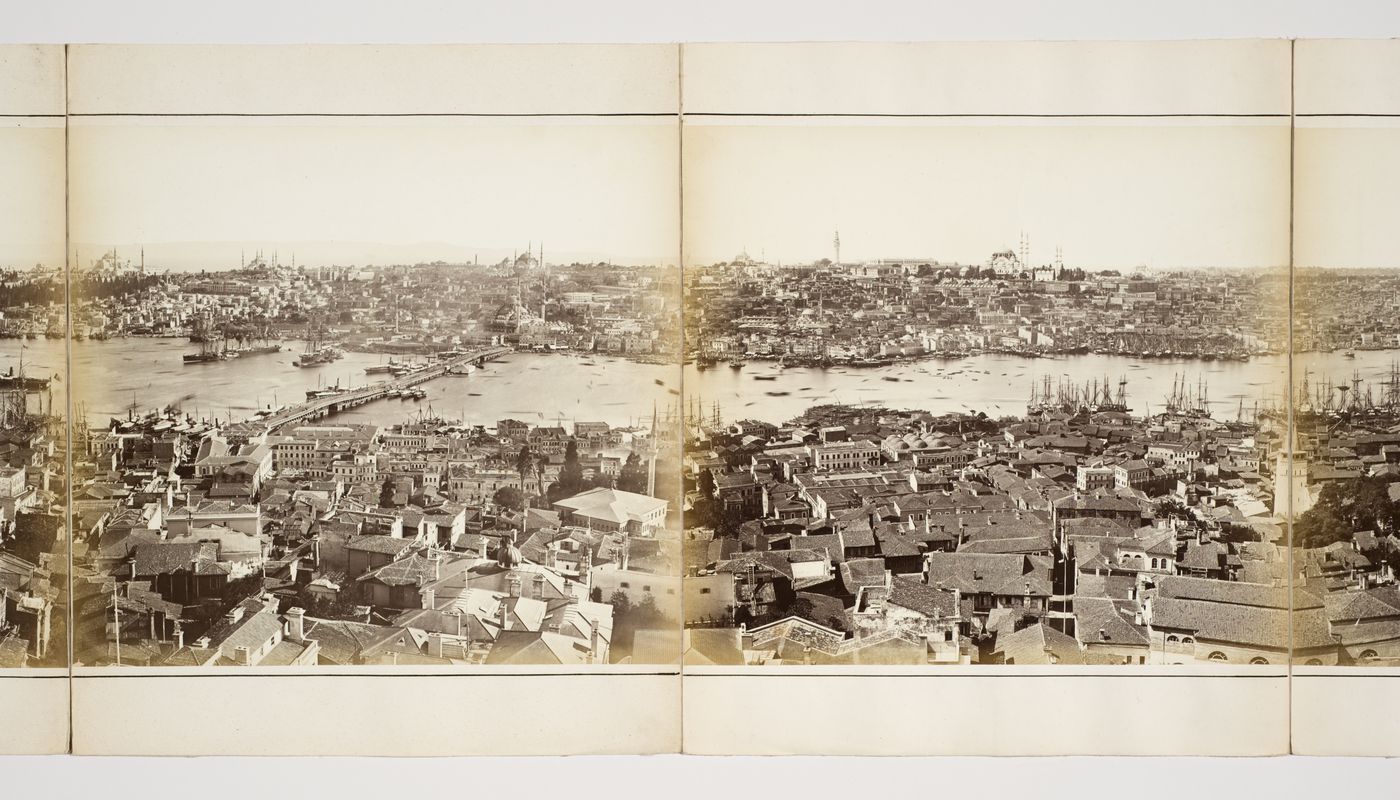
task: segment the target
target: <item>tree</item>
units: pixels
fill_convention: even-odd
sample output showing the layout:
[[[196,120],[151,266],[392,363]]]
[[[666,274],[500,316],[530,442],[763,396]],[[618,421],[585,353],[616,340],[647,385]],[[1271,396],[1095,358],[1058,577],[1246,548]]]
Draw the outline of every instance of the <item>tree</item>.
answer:
[[[545,488],[543,479],[549,462],[548,457],[542,453],[537,455],[534,461],[534,470],[537,482],[538,494],[542,496],[545,495]]]
[[[529,474],[533,471],[534,461],[527,443],[521,447],[515,462],[515,468],[521,479],[522,486],[527,482]]]
[[[609,604],[613,606],[615,616],[620,617],[625,615],[630,611],[631,605],[631,601],[627,594],[619,589],[614,591],[609,599]]]
[[[584,483],[583,470],[579,460],[576,440],[571,438],[567,444],[563,464],[560,471],[558,482],[559,489],[563,497],[569,497],[579,493],[583,488]]]
[[[1187,519],[1190,517],[1189,509],[1182,503],[1172,498],[1163,498],[1156,503],[1155,510],[1156,517]]]
[[[381,486],[379,501],[380,507],[393,507],[395,504],[395,486],[392,477],[387,477]]]
[[[698,490],[705,498],[713,498],[716,490],[716,482],[713,474],[710,469],[703,469],[700,473],[698,481]]]
[[[815,604],[810,599],[798,596],[794,598],[787,607],[786,611],[786,615],[796,616],[810,621],[817,622],[815,618],[816,614]]]
[[[647,474],[641,463],[639,455],[635,452],[631,452],[628,456],[617,482],[617,488],[621,490],[636,493],[645,493],[647,480]]]
[[[1338,541],[1343,541],[1351,538],[1352,528],[1334,510],[1324,507],[1316,507],[1299,516],[1292,525],[1292,539],[1294,546],[1314,548],[1323,547]]]
[[[524,495],[520,490],[512,486],[503,486],[496,490],[492,499],[493,503],[499,507],[520,511],[524,506]]]

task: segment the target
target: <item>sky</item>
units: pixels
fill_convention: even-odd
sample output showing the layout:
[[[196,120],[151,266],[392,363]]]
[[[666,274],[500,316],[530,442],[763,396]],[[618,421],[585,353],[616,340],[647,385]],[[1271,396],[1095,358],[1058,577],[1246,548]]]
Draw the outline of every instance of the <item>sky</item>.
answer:
[[[1400,130],[1392,119],[1373,123],[1363,119],[1350,119],[1340,123],[1312,123],[1296,131],[1295,264],[1306,267],[1394,268],[1400,265]]]
[[[692,265],[728,260],[744,249],[751,257],[792,263],[832,257],[834,232],[839,228],[843,259],[920,258],[983,264],[994,250],[1017,247],[1023,230],[1031,239],[1031,262],[1048,263],[1062,246],[1066,265],[1088,268],[1286,267],[1289,257],[1289,135],[1287,124],[1163,124],[1156,121],[1093,125],[1047,122],[927,124],[897,120],[889,124],[689,124],[685,128],[685,262]]]
[[[49,266],[62,265],[64,256],[64,132],[60,124],[19,119],[9,119],[0,124],[0,268],[28,268],[40,263]]]
[[[113,246],[134,259],[143,248],[148,269],[224,269],[238,266],[241,253],[277,251],[280,261],[304,264],[495,260],[543,242],[549,262],[612,260],[617,263],[675,263],[679,247],[678,135],[674,121],[488,120],[453,118],[347,118],[110,118],[74,120],[70,135],[72,249],[84,263]]]

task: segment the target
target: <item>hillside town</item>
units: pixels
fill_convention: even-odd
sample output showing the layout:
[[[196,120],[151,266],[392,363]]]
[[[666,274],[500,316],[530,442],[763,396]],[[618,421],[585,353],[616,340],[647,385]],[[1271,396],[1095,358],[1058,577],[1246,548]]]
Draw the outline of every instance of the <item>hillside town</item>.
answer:
[[[1293,350],[1298,353],[1337,352],[1344,356],[1349,351],[1400,349],[1400,277],[1391,269],[1319,269],[1298,267],[1293,273],[1295,299],[1293,315]]]
[[[323,421],[273,430],[253,424],[221,429],[168,410],[82,432],[75,444],[73,494],[75,664],[134,666],[507,665],[590,665],[673,662],[678,658],[679,562],[676,508],[666,499],[667,475],[676,475],[675,442],[660,425],[638,431],[579,421],[571,430],[501,419],[492,431],[427,417],[388,428]]]
[[[66,435],[64,419],[49,407],[36,411],[26,409],[27,389],[14,387],[13,375],[0,391],[0,601],[0,668],[68,666],[68,555],[64,528]]]
[[[1400,537],[1400,416],[1392,415],[1354,426],[1335,413],[1298,447],[1303,456],[1290,464],[1286,414],[1227,421],[1187,407],[1141,418],[1112,403],[1040,403],[1016,418],[821,405],[790,421],[726,420],[696,409],[688,427],[685,557],[686,664],[1282,664],[1291,659],[1309,665],[1400,663]],[[1319,524],[1303,513],[1304,529],[1325,532],[1287,540],[1289,496],[1322,498],[1331,515]],[[1359,485],[1379,487],[1380,498],[1370,516],[1352,514],[1346,496]]]
[[[73,271],[73,338],[77,340],[143,336],[189,338],[220,357],[254,354],[269,343],[295,340],[311,354],[324,348],[393,354],[429,354],[505,336],[522,349],[543,352],[605,353],[639,360],[674,361],[680,342],[679,308],[667,298],[679,295],[679,271],[662,267],[634,267],[605,264],[547,264],[541,247],[491,265],[442,263],[381,266],[312,266],[281,262],[279,255],[256,253],[237,268],[215,272],[176,272],[146,267],[144,253],[132,259],[111,251]],[[0,336],[35,338],[49,332],[63,336],[55,322],[23,315],[0,326]]]
[[[723,360],[768,359],[788,364],[875,366],[928,357],[958,357],[979,353],[1011,353],[1025,356],[1090,353],[1137,357],[1243,361],[1252,356],[1287,352],[1287,270],[1087,271],[1066,266],[1059,252],[1052,263],[1034,265],[1024,238],[1020,249],[995,251],[984,264],[946,263],[930,259],[898,259],[843,263],[838,257],[800,265],[765,264],[743,253],[726,263],[687,269],[685,278],[688,355],[703,369]]]

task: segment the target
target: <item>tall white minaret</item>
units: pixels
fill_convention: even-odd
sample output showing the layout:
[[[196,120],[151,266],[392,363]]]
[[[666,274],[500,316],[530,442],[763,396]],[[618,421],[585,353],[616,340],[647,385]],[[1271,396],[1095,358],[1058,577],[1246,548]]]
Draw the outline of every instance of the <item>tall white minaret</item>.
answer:
[[[834,248],[834,264],[839,265],[841,262],[841,254],[840,256],[841,245],[839,233],[839,227],[835,231],[833,242]]]
[[[651,497],[656,497],[656,461],[659,448],[658,436],[659,432],[658,424],[657,407],[654,400],[654,404],[650,440],[650,450],[648,464],[648,472],[647,495]]]

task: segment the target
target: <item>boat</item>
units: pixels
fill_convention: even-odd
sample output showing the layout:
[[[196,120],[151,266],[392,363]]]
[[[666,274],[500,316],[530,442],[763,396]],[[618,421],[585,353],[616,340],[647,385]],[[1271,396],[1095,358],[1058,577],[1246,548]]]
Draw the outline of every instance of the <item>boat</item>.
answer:
[[[41,391],[47,389],[50,383],[49,379],[29,377],[16,373],[13,366],[8,369],[6,373],[0,376],[0,390],[23,389],[29,391]]]
[[[1355,354],[1354,350],[1348,349],[1343,354],[1343,358],[1355,358]]]
[[[200,343],[200,351],[196,353],[188,353],[183,355],[183,363],[187,365],[192,364],[214,363],[226,360],[233,356],[225,347],[221,348],[215,339],[206,339]]]
[[[188,353],[183,355],[183,363],[188,364],[211,363],[224,360],[223,354],[213,351],[206,351],[198,353]]]
[[[743,359],[735,359],[728,362],[731,369],[738,370],[742,369],[746,363]]]
[[[771,375],[756,375],[752,377],[756,380],[767,381],[773,381],[777,379],[777,376]]]
[[[388,364],[382,364],[380,365],[375,365],[365,368],[364,371],[367,374],[381,374],[390,373],[394,367]]]

